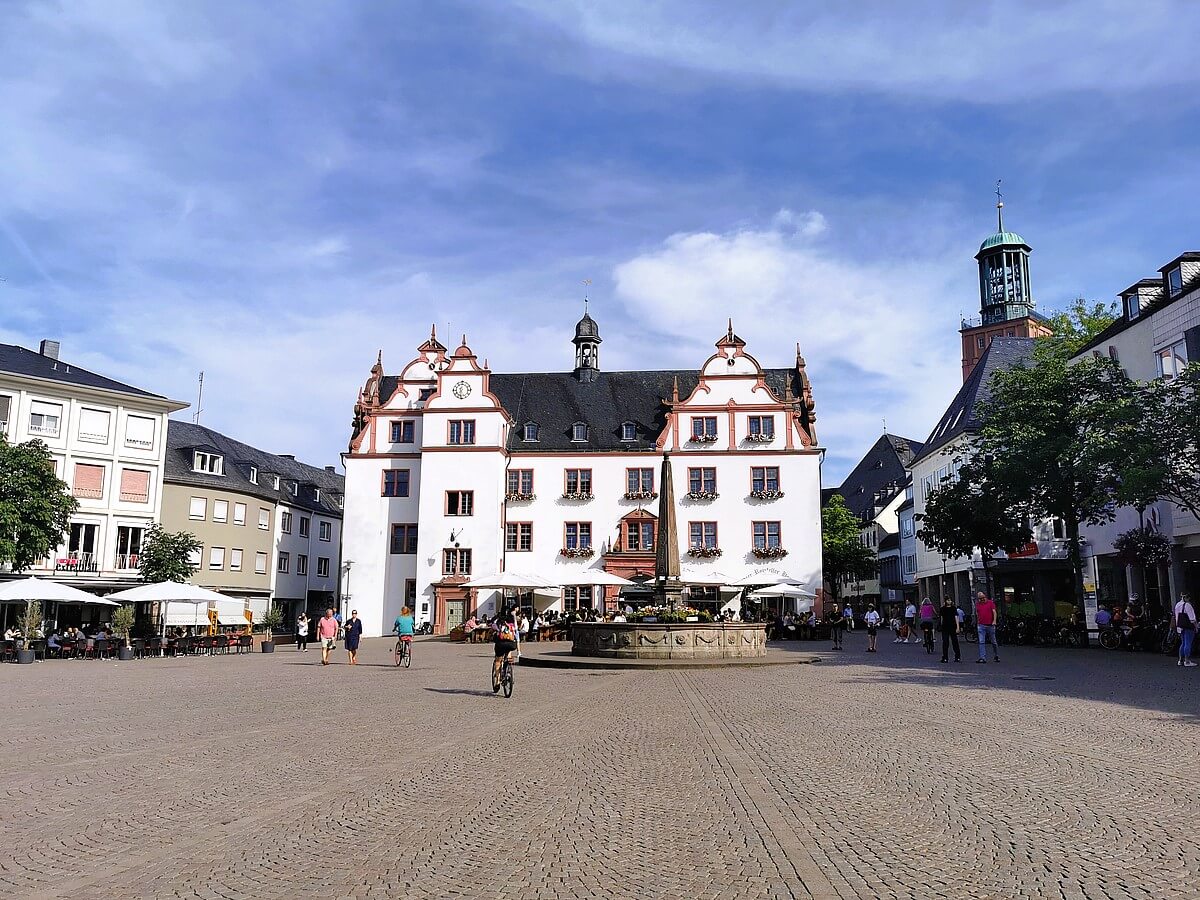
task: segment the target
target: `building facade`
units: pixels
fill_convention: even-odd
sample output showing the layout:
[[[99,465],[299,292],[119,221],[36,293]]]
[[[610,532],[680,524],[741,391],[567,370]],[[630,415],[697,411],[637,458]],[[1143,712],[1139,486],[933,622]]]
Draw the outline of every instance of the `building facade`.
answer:
[[[386,633],[403,604],[442,633],[472,614],[494,610],[497,593],[467,588],[470,579],[508,571],[534,575],[557,587],[533,603],[566,611],[615,605],[619,589],[594,586],[596,572],[614,574],[648,587],[654,571],[660,469],[666,454],[672,473],[688,601],[719,606],[738,590],[731,582],[765,569],[763,584],[789,578],[819,590],[821,580],[819,497],[821,451],[816,442],[813,394],[799,351],[793,368],[763,369],[730,327],[700,370],[607,372],[600,369],[600,329],[586,313],[575,329],[576,366],[572,372],[500,374],[481,364],[465,340],[452,354],[432,333],[398,375],[386,376],[379,359],[358,398],[350,447],[345,455],[347,498],[345,537],[349,603],[358,608],[368,634]]]
[[[1165,614],[1171,600],[1184,590],[1200,598],[1200,523],[1192,513],[1164,500],[1154,504],[1140,514],[1132,508],[1119,508],[1112,523],[1082,526],[1085,558],[1085,586],[1099,605],[1125,604],[1135,595],[1147,604],[1150,611]],[[1121,317],[1081,349],[1076,359],[1105,355],[1117,361],[1131,378],[1144,382],[1159,378],[1171,379],[1185,366],[1200,361],[1200,252],[1190,250],[1164,265],[1155,278],[1142,279],[1119,293]],[[1113,546],[1119,534],[1144,525],[1156,529],[1172,541],[1172,561],[1146,573],[1120,559]]]
[[[344,479],[330,467],[322,469],[297,462],[294,457],[267,453],[208,428],[183,421],[169,422],[162,519],[165,529],[193,533],[202,543],[192,581],[243,602],[257,620],[271,603],[281,606],[287,621],[306,608],[310,615],[328,605],[337,606]],[[229,616],[240,624],[240,612],[230,609]]]
[[[159,517],[163,499],[163,475],[169,414],[187,405],[101,376],[59,359],[59,344],[44,340],[38,353],[15,345],[0,344],[0,431],[11,444],[37,439],[48,445],[58,477],[68,484],[79,505],[69,524],[67,540],[51,556],[35,565],[28,573],[68,582],[83,589],[106,594],[139,583],[138,562],[144,533]]]

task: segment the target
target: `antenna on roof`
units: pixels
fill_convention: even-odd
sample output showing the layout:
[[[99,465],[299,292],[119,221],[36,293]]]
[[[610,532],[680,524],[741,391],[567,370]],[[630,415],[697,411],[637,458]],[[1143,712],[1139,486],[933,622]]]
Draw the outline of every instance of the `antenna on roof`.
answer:
[[[589,294],[589,290],[592,283],[591,278],[582,280],[582,283],[585,287],[584,301],[585,305],[585,315],[588,315]]]
[[[198,379],[198,395],[196,407],[192,418],[193,424],[199,424],[202,407],[203,388],[204,378],[204,372],[200,371]]]

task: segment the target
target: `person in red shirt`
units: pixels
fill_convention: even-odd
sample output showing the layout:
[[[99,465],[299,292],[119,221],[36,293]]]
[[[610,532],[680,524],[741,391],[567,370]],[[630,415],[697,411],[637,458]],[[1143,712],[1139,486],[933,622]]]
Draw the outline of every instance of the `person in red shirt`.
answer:
[[[982,592],[978,592],[975,607],[975,616],[978,634],[979,654],[978,663],[986,663],[986,644],[991,643],[995,662],[999,662],[998,649],[996,641],[996,604]]]
[[[328,608],[324,617],[318,621],[317,630],[317,636],[321,643],[322,657],[321,665],[328,665],[330,661],[330,654],[334,647],[339,627],[332,608]]]

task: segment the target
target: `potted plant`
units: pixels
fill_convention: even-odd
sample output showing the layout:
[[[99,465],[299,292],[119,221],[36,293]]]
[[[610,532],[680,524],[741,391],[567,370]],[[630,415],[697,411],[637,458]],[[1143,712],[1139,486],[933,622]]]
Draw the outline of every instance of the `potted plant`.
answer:
[[[273,634],[275,629],[281,626],[283,619],[282,613],[278,606],[272,605],[263,613],[261,621],[264,631],[264,636],[261,645],[262,653],[272,653],[274,649]]]
[[[135,608],[131,605],[122,605],[113,611],[111,622],[112,628],[122,638],[123,643],[119,650],[119,660],[124,661],[132,660],[134,655],[130,642],[130,633],[134,626],[136,618]]]
[[[32,664],[35,660],[35,652],[32,646],[33,642],[38,639],[38,633],[41,626],[41,606],[39,601],[32,601],[27,604],[24,612],[18,617],[17,626],[21,635],[16,653],[16,662],[20,664]]]

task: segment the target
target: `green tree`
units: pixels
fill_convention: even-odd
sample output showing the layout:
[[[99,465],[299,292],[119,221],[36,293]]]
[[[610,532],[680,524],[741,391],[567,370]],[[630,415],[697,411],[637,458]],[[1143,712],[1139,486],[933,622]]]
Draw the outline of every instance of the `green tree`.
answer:
[[[1021,498],[1012,494],[1007,485],[997,481],[995,469],[990,460],[978,458],[960,466],[955,477],[937,487],[928,495],[918,535],[926,545],[948,558],[971,557],[976,549],[980,551],[990,594],[992,593],[990,564],[998,553],[1022,546],[1031,539],[1028,504]]]
[[[874,553],[862,544],[858,522],[840,494],[833,494],[822,512],[822,536],[824,576],[834,600],[840,600],[842,580],[872,577],[878,571],[878,562]]]
[[[1143,432],[1142,452],[1155,453],[1160,479],[1158,485],[1160,497],[1174,503],[1200,517],[1200,363],[1192,362],[1174,379],[1153,381],[1146,387],[1149,410]]]
[[[193,534],[186,532],[169,532],[156,523],[150,529],[144,538],[139,559],[139,571],[144,581],[149,582],[171,581],[186,582],[196,570],[191,558],[200,552],[202,544]]]
[[[55,475],[53,460],[46,445],[38,440],[16,445],[9,444],[0,436],[0,563],[9,563],[17,573],[45,557],[62,544],[77,504],[67,485]]]

